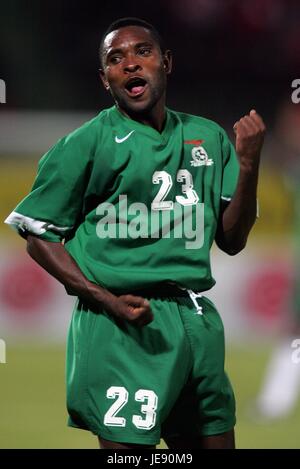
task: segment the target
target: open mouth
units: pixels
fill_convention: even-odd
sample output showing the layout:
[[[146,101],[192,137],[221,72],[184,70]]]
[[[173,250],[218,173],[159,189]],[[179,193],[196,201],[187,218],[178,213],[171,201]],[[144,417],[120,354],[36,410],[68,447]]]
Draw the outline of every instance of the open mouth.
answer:
[[[147,85],[147,81],[142,78],[138,77],[131,77],[127,82],[125,86],[125,89],[127,93],[130,97],[136,97],[141,96],[144,92]]]

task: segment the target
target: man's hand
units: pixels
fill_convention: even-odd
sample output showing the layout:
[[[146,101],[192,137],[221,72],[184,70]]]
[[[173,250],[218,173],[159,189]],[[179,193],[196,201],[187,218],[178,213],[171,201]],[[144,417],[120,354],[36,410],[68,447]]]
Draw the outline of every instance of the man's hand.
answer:
[[[250,114],[245,116],[235,123],[233,128],[236,135],[236,151],[239,157],[241,169],[250,170],[257,169],[259,164],[260,154],[264,139],[264,136],[266,129],[265,125],[262,119],[255,110],[251,110]]]
[[[141,327],[146,325],[153,321],[153,314],[151,310],[149,302],[145,299],[137,296],[129,295],[124,295],[110,299],[109,303],[104,305],[106,310],[111,313],[112,316],[115,316],[125,320],[134,325]]]

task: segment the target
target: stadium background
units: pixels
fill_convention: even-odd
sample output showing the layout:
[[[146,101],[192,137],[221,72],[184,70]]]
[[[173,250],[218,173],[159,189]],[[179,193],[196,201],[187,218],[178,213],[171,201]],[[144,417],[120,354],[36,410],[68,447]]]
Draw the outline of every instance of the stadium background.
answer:
[[[266,363],[272,348],[288,328],[293,308],[291,291],[297,263],[295,236],[296,210],[300,144],[300,105],[291,103],[292,80],[300,77],[300,8],[298,0],[193,0],[70,2],[26,2],[11,0],[0,5],[0,78],[6,81],[6,104],[0,104],[0,220],[4,219],[31,187],[38,159],[57,140],[112,103],[99,84],[97,50],[102,31],[116,18],[124,16],[139,16],[155,24],[174,53],[174,71],[169,84],[168,107],[213,119],[226,128],[232,138],[232,124],[253,107],[262,114],[269,129],[264,150],[259,192],[260,215],[246,251],[233,258],[227,256],[214,249],[212,256],[213,269],[218,285],[208,294],[216,303],[225,323],[227,340],[227,367],[235,387],[238,405],[237,445],[241,448],[300,448],[300,405],[295,409],[290,417],[274,423],[258,423],[250,413],[250,404],[258,391]],[[64,346],[73,300],[65,295],[64,289],[32,262],[25,252],[25,242],[0,223],[0,338],[6,341],[6,364],[0,363],[0,448],[97,448],[96,440],[86,433],[69,429],[65,425],[66,417],[64,387]]]

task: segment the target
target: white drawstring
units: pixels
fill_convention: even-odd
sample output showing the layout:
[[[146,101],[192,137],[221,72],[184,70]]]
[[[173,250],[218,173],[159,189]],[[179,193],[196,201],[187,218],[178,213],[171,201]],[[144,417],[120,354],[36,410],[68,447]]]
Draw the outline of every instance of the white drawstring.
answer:
[[[203,315],[203,310],[202,306],[199,305],[197,301],[197,298],[202,298],[202,294],[201,293],[197,293],[190,289],[177,285],[177,287],[181,289],[186,291],[190,297],[196,309],[196,313],[194,314]]]
[[[197,299],[202,297],[202,294],[194,292],[193,290],[189,289],[187,289],[187,293],[188,293],[191,299],[194,304],[196,309],[196,313],[194,314],[198,314],[203,315],[203,311],[201,306],[198,304]]]

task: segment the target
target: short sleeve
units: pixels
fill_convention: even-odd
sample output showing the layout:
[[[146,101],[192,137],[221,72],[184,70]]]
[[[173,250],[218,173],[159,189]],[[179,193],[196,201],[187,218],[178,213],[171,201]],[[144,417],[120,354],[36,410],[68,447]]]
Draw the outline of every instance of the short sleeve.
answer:
[[[225,201],[230,201],[234,194],[237,184],[239,172],[239,165],[236,153],[234,147],[230,141],[225,131],[223,129],[221,135],[222,144],[222,148],[223,168],[222,177],[221,198]]]
[[[83,199],[87,183],[89,160],[87,149],[76,139],[68,137],[63,138],[46,153],[39,162],[37,175],[31,191],[25,199],[23,199],[5,221],[19,232],[23,237],[27,233],[31,233],[49,241],[58,242],[68,237],[74,229],[82,211]]]

